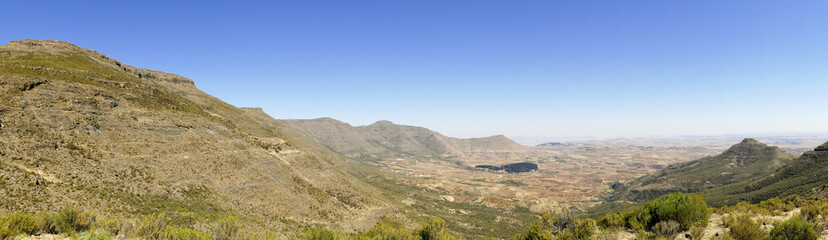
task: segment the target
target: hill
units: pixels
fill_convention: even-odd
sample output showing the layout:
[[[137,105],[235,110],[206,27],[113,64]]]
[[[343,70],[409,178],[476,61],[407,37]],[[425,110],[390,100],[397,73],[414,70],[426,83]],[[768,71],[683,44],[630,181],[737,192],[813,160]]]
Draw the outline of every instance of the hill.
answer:
[[[747,138],[718,155],[703,158],[687,162],[670,165],[663,169],[636,179],[622,185],[616,185],[610,200],[623,200],[639,202],[643,202],[654,199],[672,192],[679,191],[687,193],[694,193],[773,173],[776,169],[791,161],[795,157],[777,147],[767,145],[753,139]]]
[[[379,121],[370,125],[353,127],[349,124],[330,118],[321,118],[306,120],[281,120],[286,124],[298,130],[332,150],[354,159],[371,160],[390,158],[433,158],[447,160],[469,161],[499,159],[517,159],[533,151],[531,148],[521,145],[502,135],[480,138],[473,138],[465,139],[448,137],[423,127],[410,126],[395,124],[389,121]]]
[[[749,179],[728,185],[708,190],[702,193],[711,205],[718,206],[732,204],[742,201],[757,202],[774,197],[784,197],[795,194],[815,198],[825,198],[828,187],[828,142],[810,151],[804,153],[789,163],[770,173],[762,176]]]
[[[121,214],[144,214],[160,211],[172,211],[205,218],[237,214],[249,217],[249,221],[277,227],[308,224],[334,225],[346,231],[370,226],[390,208],[371,194],[373,188],[342,171],[338,166],[349,161],[286,125],[265,115],[239,109],[199,90],[190,79],[176,75],[129,66],[97,52],[59,41],[23,40],[0,46],[0,210],[25,212],[54,211],[65,205]]]

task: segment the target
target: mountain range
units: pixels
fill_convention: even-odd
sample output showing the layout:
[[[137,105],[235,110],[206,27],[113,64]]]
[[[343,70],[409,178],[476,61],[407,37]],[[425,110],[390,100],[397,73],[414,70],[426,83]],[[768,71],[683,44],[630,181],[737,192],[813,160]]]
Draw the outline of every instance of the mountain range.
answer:
[[[484,160],[497,160],[506,161],[520,159],[536,151],[529,147],[521,145],[502,135],[480,138],[469,138],[465,139],[448,137],[426,128],[395,124],[389,121],[379,121],[367,126],[355,126],[330,118],[319,118],[306,120],[280,120],[285,124],[292,127],[314,139],[331,150],[339,153],[347,157],[359,160],[379,160],[389,158],[416,158],[450,160],[471,163]]]

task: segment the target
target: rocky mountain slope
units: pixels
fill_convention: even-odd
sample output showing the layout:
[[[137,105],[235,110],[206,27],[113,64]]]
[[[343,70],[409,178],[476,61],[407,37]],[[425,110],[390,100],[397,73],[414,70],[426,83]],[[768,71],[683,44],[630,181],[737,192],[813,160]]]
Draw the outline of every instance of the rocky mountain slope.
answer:
[[[461,139],[449,137],[425,128],[395,124],[389,121],[379,121],[371,125],[354,127],[349,124],[330,118],[320,118],[305,120],[280,120],[284,123],[298,130],[332,150],[354,159],[373,160],[387,158],[431,158],[447,160],[469,161],[497,159],[509,160],[521,158],[534,151],[530,147],[523,146],[502,135],[480,138]]]
[[[742,201],[757,202],[774,197],[784,197],[795,194],[812,198],[823,198],[828,197],[828,141],[813,150],[804,153],[800,156],[769,174],[745,180],[724,186],[704,191],[703,194],[710,205],[717,206],[732,204]]]
[[[254,221],[279,226],[310,223],[332,225],[345,230],[369,227],[390,208],[371,195],[372,188],[338,169],[338,165],[348,161],[282,123],[262,113],[246,111],[230,105],[197,89],[192,80],[176,75],[129,66],[97,52],[59,41],[23,40],[0,46],[0,209],[8,211],[54,211],[65,204],[127,214],[164,210],[207,216],[236,213],[252,217]]]
[[[730,184],[756,177],[768,175],[785,164],[791,162],[794,156],[776,147],[767,145],[753,139],[747,138],[718,155],[707,157],[692,161],[670,165],[662,170],[640,177],[622,185],[616,185],[616,189],[610,199],[642,202],[657,198],[671,192],[679,191],[687,193],[692,193]]]

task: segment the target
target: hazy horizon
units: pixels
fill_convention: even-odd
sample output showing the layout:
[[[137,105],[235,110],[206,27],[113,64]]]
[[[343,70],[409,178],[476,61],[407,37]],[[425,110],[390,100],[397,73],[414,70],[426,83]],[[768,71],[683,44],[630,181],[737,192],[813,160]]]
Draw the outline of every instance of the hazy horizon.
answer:
[[[4,33],[0,35],[1,42],[31,38],[60,40],[98,51],[133,66],[164,71],[192,78],[200,89],[238,107],[260,107],[277,119],[300,119],[330,117],[359,126],[382,120],[428,128],[453,137],[481,137],[501,134],[511,137],[608,138],[695,135],[724,135],[828,133],[828,112],[818,110],[828,88],[828,32],[822,30],[828,23],[828,2],[812,1],[797,2],[753,1],[748,3],[711,1],[677,2],[646,1],[536,2],[384,2],[380,1],[248,2],[33,2],[0,0]]]

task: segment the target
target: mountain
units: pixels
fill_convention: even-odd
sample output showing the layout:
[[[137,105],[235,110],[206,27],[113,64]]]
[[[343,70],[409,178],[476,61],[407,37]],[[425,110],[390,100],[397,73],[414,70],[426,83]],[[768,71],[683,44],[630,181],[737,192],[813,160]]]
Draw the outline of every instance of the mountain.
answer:
[[[255,217],[254,222],[277,226],[312,223],[334,225],[345,230],[369,227],[390,208],[372,195],[373,188],[342,171],[338,166],[349,161],[266,114],[237,108],[199,90],[190,79],[172,74],[129,66],[95,51],[83,49],[67,42],[40,40],[21,40],[0,46],[0,209],[7,211],[55,211],[65,204],[124,214],[140,214],[159,211],[183,212],[197,216],[240,215]]]
[[[823,198],[828,197],[828,162],[828,141],[813,150],[804,153],[795,159],[769,174],[745,180],[728,185],[708,190],[702,193],[710,205],[717,206],[732,204],[742,201],[757,202],[774,197],[784,197],[795,194],[811,198]]]
[[[618,185],[609,200],[622,200],[642,202],[654,199],[672,192],[679,191],[687,193],[693,193],[738,182],[744,180],[773,173],[777,169],[787,163],[791,162],[794,156],[774,146],[769,146],[751,138],[747,138],[741,142],[732,146],[721,154],[687,162],[674,164],[656,172],[640,177],[622,185]]]
[[[448,137],[423,127],[410,126],[395,124],[389,121],[379,121],[370,125],[353,127],[349,124],[330,118],[319,118],[306,120],[280,120],[284,123],[298,130],[332,150],[350,158],[366,160],[405,157],[468,161],[497,159],[506,160],[517,159],[533,151],[531,148],[521,145],[502,135],[480,138],[471,138],[465,139]]]

